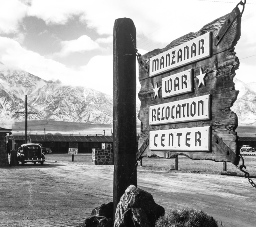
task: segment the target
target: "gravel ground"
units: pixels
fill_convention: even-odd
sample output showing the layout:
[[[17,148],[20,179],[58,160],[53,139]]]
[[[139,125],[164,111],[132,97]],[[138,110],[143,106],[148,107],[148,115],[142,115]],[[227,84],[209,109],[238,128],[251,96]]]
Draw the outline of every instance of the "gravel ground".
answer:
[[[75,162],[71,162],[71,156],[51,154],[47,156],[45,166],[29,164],[21,166],[0,169],[0,226],[20,227],[31,226],[78,226],[83,222],[84,218],[89,216],[93,208],[105,203],[112,201],[113,185],[113,166],[96,166],[91,164],[91,157],[87,155],[75,156]],[[201,161],[203,167],[199,169],[197,161],[195,163],[190,161],[190,169],[194,164],[199,170],[200,174],[186,172],[185,169],[188,168],[187,159],[180,159],[179,166],[182,170],[180,172],[174,171],[168,171],[169,166],[173,165],[174,160],[154,159],[144,159],[143,163],[143,167],[138,167],[138,186],[152,194],[156,202],[167,209],[172,209],[193,208],[202,210],[211,215],[226,227],[255,227],[256,219],[255,207],[256,203],[256,189],[250,186],[247,180],[241,177],[227,176],[216,174],[222,170],[222,163],[217,163],[211,162],[213,166],[207,162]],[[252,171],[255,165],[255,158],[251,157],[249,162]],[[203,173],[203,168],[212,169],[212,172]],[[153,168],[153,163],[156,168]]]

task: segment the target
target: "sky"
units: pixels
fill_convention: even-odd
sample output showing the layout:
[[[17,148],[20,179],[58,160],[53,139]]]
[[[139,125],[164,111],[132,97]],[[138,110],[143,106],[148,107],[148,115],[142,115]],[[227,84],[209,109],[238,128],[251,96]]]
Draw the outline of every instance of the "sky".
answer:
[[[172,41],[190,32],[196,32],[208,23],[231,12],[240,0],[160,0],[156,1],[152,0],[0,0],[0,62],[7,66],[24,70],[46,80],[60,80],[64,85],[82,86],[95,89],[111,95],[113,91],[113,28],[115,20],[119,18],[131,18],[135,25],[137,46],[139,53],[144,54],[157,48],[164,48]],[[236,78],[246,83],[256,82],[255,74],[256,70],[256,0],[247,0],[244,13],[242,18],[241,35],[235,50],[240,60],[240,68],[236,72]]]

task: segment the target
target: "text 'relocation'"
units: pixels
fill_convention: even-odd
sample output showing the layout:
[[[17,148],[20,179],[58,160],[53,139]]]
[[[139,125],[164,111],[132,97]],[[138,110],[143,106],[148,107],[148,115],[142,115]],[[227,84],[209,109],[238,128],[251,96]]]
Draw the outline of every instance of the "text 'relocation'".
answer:
[[[202,96],[199,96],[192,98],[177,101],[151,106],[150,105],[149,114],[149,125],[167,124],[171,123],[182,122],[202,120],[209,120],[210,116],[210,95],[206,95]]]

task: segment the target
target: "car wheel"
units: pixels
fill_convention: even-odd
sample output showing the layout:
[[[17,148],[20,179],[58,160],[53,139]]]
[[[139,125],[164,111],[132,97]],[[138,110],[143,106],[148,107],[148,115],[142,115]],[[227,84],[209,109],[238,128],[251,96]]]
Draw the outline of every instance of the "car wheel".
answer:
[[[36,162],[34,162],[34,165],[36,165]]]

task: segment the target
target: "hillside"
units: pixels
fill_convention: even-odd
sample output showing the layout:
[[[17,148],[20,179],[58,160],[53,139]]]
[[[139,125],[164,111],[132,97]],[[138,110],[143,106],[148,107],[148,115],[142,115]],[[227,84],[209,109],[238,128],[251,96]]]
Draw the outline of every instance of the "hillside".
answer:
[[[28,115],[28,120],[31,121],[30,125],[36,127],[37,123],[43,130],[42,122],[48,122],[48,129],[50,124],[59,127],[60,122],[70,122],[70,128],[80,128],[75,124],[71,127],[72,123],[95,124],[112,124],[113,114],[113,100],[110,96],[95,90],[82,87],[65,86],[59,81],[47,81],[29,73],[15,69],[11,69],[0,63],[0,123],[1,127],[11,128],[13,126],[15,130],[23,128],[24,122],[24,115],[15,113],[24,111],[24,102],[25,94],[28,94],[28,111],[37,113]],[[238,115],[238,123],[240,127],[245,126],[256,127],[256,83],[246,84],[236,78],[234,79],[236,90],[239,90],[238,98],[231,109]],[[62,132],[66,128],[63,126]],[[136,109],[139,110],[139,104]]]
[[[234,80],[235,84],[236,90],[239,90],[239,93],[238,98],[231,109],[237,114],[238,118],[238,125],[241,126],[256,126],[256,83],[254,83],[246,84],[241,81],[237,79]]]
[[[111,97],[101,92],[82,87],[64,86],[58,81],[47,81],[31,74],[20,70],[10,69],[1,64],[0,67],[0,123],[2,127],[9,127],[16,121],[24,121],[24,115],[15,113],[24,111],[24,100],[26,93],[28,96],[28,111],[37,113],[28,115],[28,120],[41,120],[73,122],[91,123],[108,124],[112,124],[113,108],[113,101]]]

